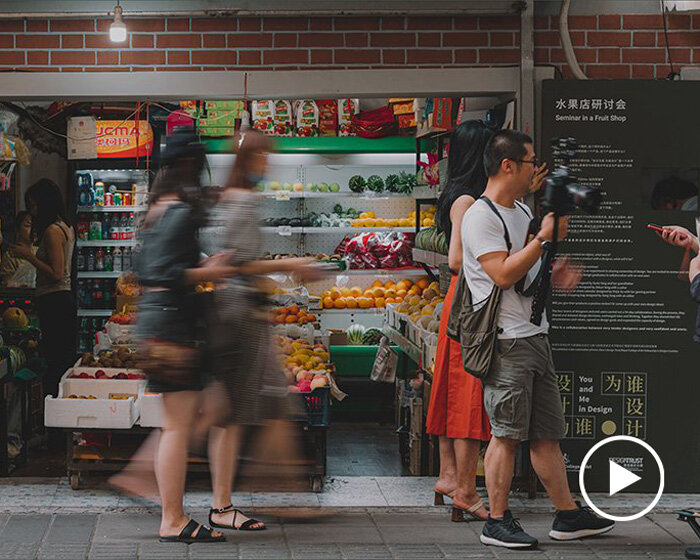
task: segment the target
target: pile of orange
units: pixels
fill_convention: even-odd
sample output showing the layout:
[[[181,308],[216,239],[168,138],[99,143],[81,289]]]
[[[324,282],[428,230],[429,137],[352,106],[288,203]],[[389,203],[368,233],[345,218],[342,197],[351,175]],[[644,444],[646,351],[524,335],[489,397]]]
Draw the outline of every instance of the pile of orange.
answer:
[[[324,308],[347,309],[384,307],[389,303],[402,303],[407,296],[420,295],[429,285],[428,278],[421,278],[414,283],[410,280],[404,279],[397,282],[389,281],[383,282],[376,280],[371,286],[364,288],[358,286],[352,287],[334,287],[322,293],[322,303]]]
[[[289,306],[275,308],[273,321],[280,324],[294,324],[301,325],[314,322],[316,321],[316,315],[309,313],[305,307],[301,307],[297,305],[293,305]]]

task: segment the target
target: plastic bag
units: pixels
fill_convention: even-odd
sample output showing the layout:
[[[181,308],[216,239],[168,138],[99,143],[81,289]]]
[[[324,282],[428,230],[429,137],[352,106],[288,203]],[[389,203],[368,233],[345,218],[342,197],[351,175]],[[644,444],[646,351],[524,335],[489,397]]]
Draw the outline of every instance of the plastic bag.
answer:
[[[391,350],[388,338],[385,335],[380,341],[370,379],[375,382],[394,383],[397,369],[398,355]]]

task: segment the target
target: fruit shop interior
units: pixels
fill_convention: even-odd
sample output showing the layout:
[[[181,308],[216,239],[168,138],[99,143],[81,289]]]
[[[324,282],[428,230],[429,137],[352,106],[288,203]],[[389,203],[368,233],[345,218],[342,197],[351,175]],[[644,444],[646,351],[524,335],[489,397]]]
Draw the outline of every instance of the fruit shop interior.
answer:
[[[47,176],[64,188],[67,205],[75,221],[77,242],[73,284],[79,311],[76,366],[65,375],[63,393],[46,404],[27,388],[32,429],[38,434],[44,424],[68,428],[87,406],[95,410],[117,390],[108,384],[121,383],[119,393],[133,392],[134,398],[116,402],[126,414],[112,435],[100,430],[72,431],[96,458],[117,441],[128,442],[158,424],[157,395],[144,394],[142,375],[133,365],[133,324],[137,316],[139,287],[129,272],[140,219],[147,207],[149,185],[167,132],[182,126],[195,126],[207,148],[207,169],[202,179],[205,197],[221,187],[233,162],[231,135],[242,124],[262,129],[272,126],[275,145],[266,178],[257,186],[262,198],[261,219],[267,259],[309,255],[327,263],[330,272],[322,281],[303,285],[284,275],[271,276],[272,317],[278,336],[281,363],[292,392],[302,393],[322,437],[313,440],[324,448],[322,474],[342,476],[394,476],[427,474],[436,468],[437,443],[424,435],[424,423],[443,292],[450,278],[446,265],[447,243],[435,228],[435,204],[445,177],[449,130],[458,122],[479,117],[500,126],[514,126],[517,89],[485,81],[477,94],[450,94],[449,98],[402,96],[383,91],[363,97],[323,99],[306,91],[284,100],[228,101],[220,94],[215,101],[105,102],[6,102],[5,111],[18,116],[11,129],[27,148],[28,159],[7,174],[7,189],[0,193],[4,240],[13,239],[14,214],[23,208],[23,192],[38,178]],[[15,373],[32,366],[39,334],[30,288],[2,288],[4,344],[18,355],[8,369]],[[134,126],[153,146],[125,157],[103,157],[110,145],[99,142],[96,156],[71,133],[82,118]],[[32,448],[36,438],[14,419],[7,432],[18,433],[25,461],[9,462],[12,475],[62,476],[76,466],[76,457],[50,456]],[[377,138],[358,137],[348,126],[359,114],[368,130],[378,126]],[[382,338],[392,360],[376,360]]]

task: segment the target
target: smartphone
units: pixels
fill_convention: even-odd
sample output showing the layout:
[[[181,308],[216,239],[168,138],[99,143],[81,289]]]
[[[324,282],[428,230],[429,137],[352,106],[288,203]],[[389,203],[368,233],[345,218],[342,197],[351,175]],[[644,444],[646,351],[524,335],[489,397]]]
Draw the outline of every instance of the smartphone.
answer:
[[[647,228],[652,229],[652,230],[657,232],[662,233],[664,232],[664,228],[656,224],[650,223],[647,226]]]

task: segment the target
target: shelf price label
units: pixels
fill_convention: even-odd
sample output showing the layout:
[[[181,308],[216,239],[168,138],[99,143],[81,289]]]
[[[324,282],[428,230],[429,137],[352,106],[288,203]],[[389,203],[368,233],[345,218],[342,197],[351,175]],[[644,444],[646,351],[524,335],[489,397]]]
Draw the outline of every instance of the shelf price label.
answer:
[[[277,231],[278,235],[283,236],[291,236],[292,234],[292,227],[290,226],[278,226]]]
[[[276,191],[275,196],[275,200],[278,201],[288,201],[292,198],[289,191]]]

